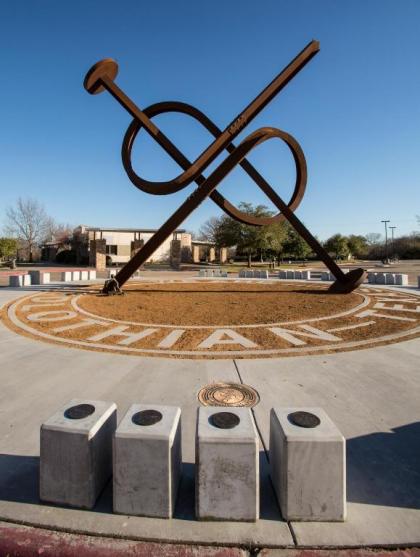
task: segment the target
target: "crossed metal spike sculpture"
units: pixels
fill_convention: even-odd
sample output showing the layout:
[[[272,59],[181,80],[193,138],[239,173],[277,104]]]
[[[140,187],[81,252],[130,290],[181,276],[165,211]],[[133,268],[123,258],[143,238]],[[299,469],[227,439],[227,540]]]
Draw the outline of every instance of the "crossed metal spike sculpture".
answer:
[[[289,134],[273,127],[263,127],[250,134],[236,147],[232,141],[252,120],[293,78],[319,51],[319,42],[311,41],[253,101],[222,131],[202,112],[190,105],[179,102],[163,102],[154,104],[143,110],[139,109],[115,83],[119,65],[111,58],[97,62],[88,72],[84,81],[84,87],[91,94],[98,94],[106,89],[128,112],[133,118],[125,135],[122,146],[122,161],[128,176],[134,185],[144,192],[157,195],[165,195],[179,191],[194,181],[199,186],[115,276],[117,286],[121,287],[133,274],[208,196],[224,211],[233,218],[248,225],[263,226],[286,219],[305,240],[337,279],[328,290],[337,293],[347,293],[353,291],[365,280],[367,272],[359,268],[345,274],[303,224],[294,213],[303,198],[307,180],[307,169],[304,155],[299,143]],[[294,192],[287,205],[245,157],[256,146],[271,138],[278,138],[284,141],[292,152],[296,168],[296,179]],[[152,117],[167,112],[180,112],[196,118],[216,139],[202,152],[194,162],[190,162],[174,144],[162,133],[152,121]],[[217,186],[238,164],[242,167],[280,211],[276,216],[262,218],[253,216],[240,211],[216,190]],[[164,182],[152,182],[139,177],[133,169],[131,159],[133,143],[142,127],[183,169],[182,173],[173,180]],[[202,173],[225,148],[230,155],[206,178]],[[105,283],[103,293],[112,293],[115,283]]]

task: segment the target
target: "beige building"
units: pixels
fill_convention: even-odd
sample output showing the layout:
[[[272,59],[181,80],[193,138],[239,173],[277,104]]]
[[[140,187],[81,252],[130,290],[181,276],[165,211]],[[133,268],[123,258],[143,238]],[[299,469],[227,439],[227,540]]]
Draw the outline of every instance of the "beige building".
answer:
[[[138,245],[138,241],[147,242],[154,234],[157,230],[149,229],[117,228],[104,228],[92,227],[81,225],[74,230],[74,238],[79,245],[78,249],[82,257],[89,254],[90,242],[96,240],[106,240],[106,256],[108,265],[124,264],[130,260],[134,244]],[[150,262],[165,262],[170,260],[170,252],[172,240],[180,240],[181,246],[182,261],[191,261],[191,234],[182,229],[178,229],[157,249],[147,261]]]

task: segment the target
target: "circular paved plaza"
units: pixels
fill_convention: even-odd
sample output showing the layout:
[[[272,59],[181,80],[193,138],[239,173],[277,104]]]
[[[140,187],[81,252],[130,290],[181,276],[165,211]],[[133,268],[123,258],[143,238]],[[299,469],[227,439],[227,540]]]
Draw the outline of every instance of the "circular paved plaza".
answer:
[[[291,356],[344,351],[383,345],[419,336],[419,298],[415,293],[379,288],[361,288],[356,292],[345,295],[328,293],[327,287],[303,282],[283,284],[278,281],[238,280],[164,280],[131,284],[122,296],[103,296],[98,289],[83,289],[76,292],[36,292],[15,300],[3,309],[4,324],[16,332],[40,340],[86,349],[130,354],[140,356],[161,356],[210,359],[232,357],[238,358]]]
[[[377,546],[406,547],[420,544],[420,338],[420,291],[410,288],[364,287],[347,296],[327,294],[325,287],[317,283],[246,280],[203,280],[190,277],[184,281],[146,278],[128,287],[125,296],[100,297],[98,283],[82,287],[53,285],[23,289],[0,288],[1,319],[0,328],[1,409],[0,520],[68,532],[149,541],[256,548],[352,547]],[[168,520],[119,515],[112,513],[112,486],[108,484],[92,512],[41,503],[39,499],[39,426],[59,408],[75,398],[116,402],[119,421],[132,403],[178,406],[182,409],[183,474],[174,519]],[[255,393],[252,411],[259,432],[261,488],[260,519],[257,523],[224,523],[196,521],[194,513],[194,477],[196,412],[204,399],[200,389],[214,383],[248,385]],[[271,407],[322,407],[347,439],[347,518],[344,523],[283,521],[269,480],[269,416]],[[230,391],[223,388],[217,396],[222,401],[236,400]]]

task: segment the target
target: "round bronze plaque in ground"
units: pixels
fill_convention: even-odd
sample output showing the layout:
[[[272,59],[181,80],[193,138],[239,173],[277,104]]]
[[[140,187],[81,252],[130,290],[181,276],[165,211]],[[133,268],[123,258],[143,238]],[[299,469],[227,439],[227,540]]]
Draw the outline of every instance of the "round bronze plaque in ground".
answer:
[[[260,398],[256,390],[249,386],[243,384],[229,383],[216,383],[206,386],[201,389],[198,394],[198,398],[201,404],[205,406],[248,407],[253,407],[259,402]]]
[[[90,404],[80,404],[71,407],[67,409],[64,413],[64,417],[71,419],[81,419],[85,418],[89,416],[95,412],[95,407]]]

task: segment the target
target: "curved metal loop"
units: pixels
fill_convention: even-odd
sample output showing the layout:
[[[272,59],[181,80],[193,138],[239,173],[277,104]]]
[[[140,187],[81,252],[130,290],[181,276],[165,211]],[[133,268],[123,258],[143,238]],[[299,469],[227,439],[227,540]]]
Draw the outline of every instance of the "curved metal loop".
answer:
[[[138,133],[143,126],[138,120],[134,119],[127,129],[122,145],[122,162],[128,176],[132,183],[142,191],[155,195],[167,195],[181,190],[192,182],[194,178],[185,182],[181,179],[183,174],[175,180],[164,182],[155,182],[146,180],[138,176],[132,167],[131,158],[133,145]],[[306,161],[302,150],[298,142],[289,134],[275,128],[260,128],[245,139],[240,145],[247,144],[249,138],[257,136],[266,139],[273,137],[277,137],[283,140],[290,149],[294,159],[296,170],[296,180],[293,193],[288,205],[289,209],[293,211],[298,207],[304,195],[307,179]],[[196,119],[216,138],[223,133],[206,115],[196,108],[188,104],[174,101],[155,103],[144,110],[144,114],[150,119],[160,114],[171,112],[183,113]],[[248,225],[259,226],[268,225],[286,219],[281,212],[271,217],[255,217],[240,210],[232,204],[221,194],[215,190],[209,196],[223,211],[236,220]],[[240,165],[276,206],[280,210],[279,197],[273,189],[250,163],[245,158],[241,158],[236,164]],[[170,153],[186,172],[194,165],[173,145],[174,152]],[[200,186],[206,179],[201,173],[211,161],[210,160],[198,169],[194,169],[195,180]],[[238,148],[231,142],[225,149],[232,155]],[[231,160],[237,157],[227,157]]]

